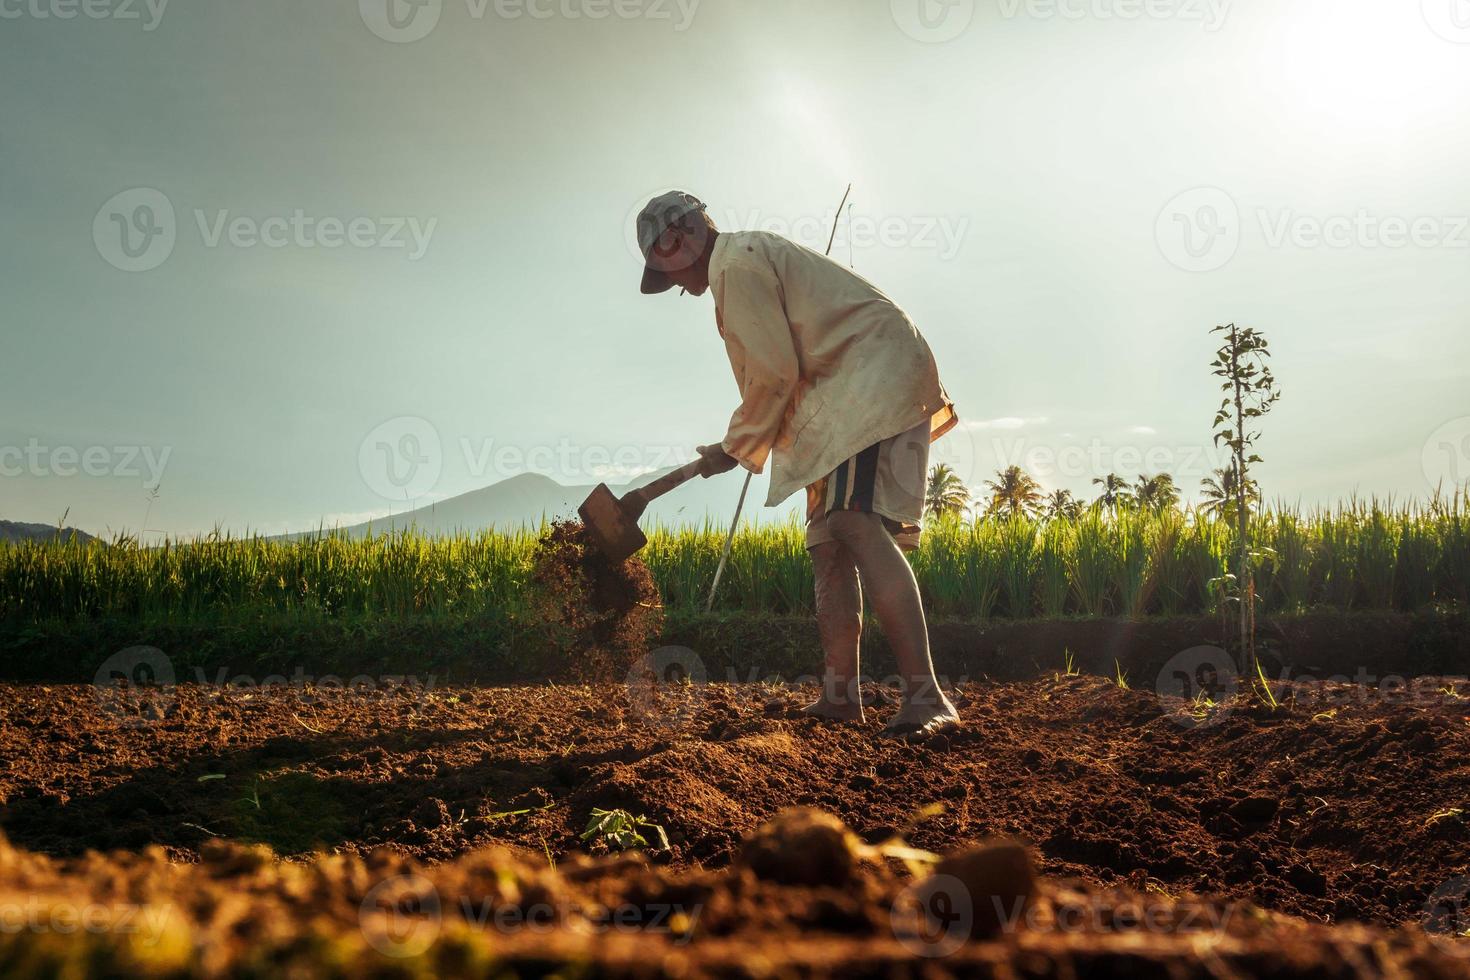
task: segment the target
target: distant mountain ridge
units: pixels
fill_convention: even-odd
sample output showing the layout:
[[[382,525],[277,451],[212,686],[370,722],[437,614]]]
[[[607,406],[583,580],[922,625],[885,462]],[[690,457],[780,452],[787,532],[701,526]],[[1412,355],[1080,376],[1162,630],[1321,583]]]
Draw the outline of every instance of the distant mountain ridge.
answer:
[[[538,526],[544,521],[576,517],[577,509],[593,491],[595,484],[565,486],[541,474],[524,474],[432,504],[354,525],[327,529],[349,537],[364,537],[409,528],[431,535]],[[708,521],[717,526],[727,526],[734,515],[744,477],[743,471],[738,470],[709,479],[695,479],[652,503],[640,523],[647,529],[660,524],[668,526],[701,525]],[[799,511],[798,497],[775,509],[764,508],[764,479],[753,481],[742,516],[743,522],[780,520]],[[672,467],[643,475],[626,485],[609,485],[619,497],[672,471]],[[319,533],[311,530],[280,536],[287,541]]]
[[[575,518],[577,509],[593,491],[595,484],[567,486],[541,474],[523,474],[442,501],[349,526],[327,526],[272,536],[272,540],[293,541],[327,531],[352,538],[363,538],[411,528],[426,535],[436,536],[540,526],[543,521]],[[670,527],[711,525],[727,529],[739,499],[744,473],[739,469],[710,479],[695,479],[652,503],[639,523],[646,529],[661,525]],[[70,527],[59,529],[53,525],[0,521],[0,542],[45,541],[75,535],[81,543],[97,540],[94,536]],[[753,480],[742,515],[742,523],[781,521],[800,513],[801,494],[775,509],[764,508],[765,480]],[[609,486],[619,497],[671,471],[673,467],[643,475],[626,484]]]
[[[96,540],[93,536],[74,528],[42,524],[0,520],[0,542],[11,543],[19,543],[33,541],[47,541],[55,539],[65,540],[74,537],[81,543],[85,543]]]

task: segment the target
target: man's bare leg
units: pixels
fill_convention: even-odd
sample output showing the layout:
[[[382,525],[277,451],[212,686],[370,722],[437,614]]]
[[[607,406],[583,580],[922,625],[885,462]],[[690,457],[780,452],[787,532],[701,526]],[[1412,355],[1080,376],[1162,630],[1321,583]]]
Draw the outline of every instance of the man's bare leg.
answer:
[[[922,734],[958,725],[959,714],[940,688],[933,670],[925,618],[916,579],[907,560],[878,515],[839,510],[828,515],[828,525],[834,537],[845,547],[860,572],[862,585],[892,647],[905,688],[904,702],[889,728],[917,728]]]
[[[811,549],[814,572],[818,627],[825,660],[821,698],[803,710],[808,714],[833,720],[864,721],[863,708],[858,690],[859,653],[862,622],[862,598],[857,567],[851,555],[841,543],[833,541],[821,544]]]

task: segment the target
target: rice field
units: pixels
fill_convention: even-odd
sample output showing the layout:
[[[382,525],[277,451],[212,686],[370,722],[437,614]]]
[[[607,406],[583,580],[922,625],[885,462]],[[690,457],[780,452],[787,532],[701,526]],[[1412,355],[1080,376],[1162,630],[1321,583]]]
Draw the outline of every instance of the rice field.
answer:
[[[468,618],[512,613],[524,601],[528,568],[540,529],[522,529],[433,538],[409,532],[358,541],[330,535],[291,542],[214,537],[141,548],[131,543],[0,545],[0,621],[15,623],[70,622],[113,618],[154,623],[224,622],[281,614],[302,619],[425,616]],[[932,617],[973,619],[1179,615],[1214,612],[1212,581],[1224,575],[1235,541],[1228,523],[1191,513],[1092,510],[1075,519],[950,519],[931,523],[911,560]],[[1313,609],[1410,611],[1437,605],[1470,605],[1470,494],[1406,507],[1360,501],[1318,512],[1269,509],[1252,522],[1257,588],[1265,613],[1287,613]],[[802,528],[794,524],[745,527],[737,536],[716,603],[718,610],[797,615],[812,611],[813,593]],[[723,544],[723,530],[712,526],[651,529],[644,554],[668,609],[702,610]]]

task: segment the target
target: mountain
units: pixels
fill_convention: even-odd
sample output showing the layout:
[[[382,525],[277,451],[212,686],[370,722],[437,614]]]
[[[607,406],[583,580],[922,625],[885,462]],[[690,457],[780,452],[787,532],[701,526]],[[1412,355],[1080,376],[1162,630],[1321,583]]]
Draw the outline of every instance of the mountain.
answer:
[[[0,542],[15,543],[30,541],[46,541],[60,538],[64,540],[74,536],[79,543],[88,543],[96,538],[76,529],[67,527],[62,528],[52,525],[5,521],[0,519]]]
[[[446,534],[539,525],[543,519],[574,518],[578,507],[592,492],[594,485],[565,486],[541,474],[524,474],[446,500],[336,531],[353,538],[411,527],[428,534]],[[651,503],[640,524],[646,529],[656,526],[702,525],[707,520],[719,527],[729,527],[739,496],[745,472],[738,470],[706,480],[696,479]],[[779,508],[769,509],[762,507],[767,487],[765,477],[752,480],[741,522],[782,520],[800,512],[802,498],[798,495]],[[618,497],[669,472],[671,468],[644,475],[630,484],[610,486]],[[316,532],[304,532],[283,537],[299,538]]]

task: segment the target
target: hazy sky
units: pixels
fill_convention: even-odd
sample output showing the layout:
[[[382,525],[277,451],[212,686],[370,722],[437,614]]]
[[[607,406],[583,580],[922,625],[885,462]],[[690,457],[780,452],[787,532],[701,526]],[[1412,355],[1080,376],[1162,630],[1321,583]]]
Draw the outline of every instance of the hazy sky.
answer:
[[[737,396],[707,298],[641,297],[630,222],[649,195],[677,185],[703,197],[723,227],[781,230],[820,249],[847,181],[854,206],[834,252],[901,302],[928,338],[966,426],[934,450],[977,486],[1005,462],[1023,463],[1047,485],[1083,491],[1103,472],[1171,471],[1191,492],[1209,469],[1211,326],[1235,319],[1272,338],[1285,397],[1264,428],[1266,494],[1309,505],[1359,495],[1425,496],[1437,480],[1470,479],[1470,125],[1470,5],[1463,0],[582,0],[173,0],[0,0],[0,331],[0,517],[109,529],[254,529],[272,532],[354,519],[474,489],[530,469],[572,484],[662,466],[721,436]]]

